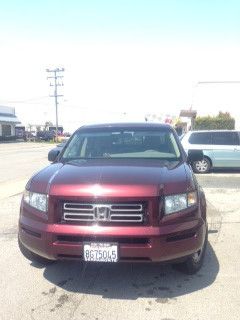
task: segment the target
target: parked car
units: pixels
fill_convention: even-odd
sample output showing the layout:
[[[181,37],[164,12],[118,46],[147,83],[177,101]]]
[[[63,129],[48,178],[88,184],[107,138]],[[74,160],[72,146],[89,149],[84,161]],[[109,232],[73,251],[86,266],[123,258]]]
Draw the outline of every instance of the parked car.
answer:
[[[55,137],[55,133],[52,131],[38,131],[37,134],[37,136],[36,136],[38,140],[49,141],[54,139]]]
[[[32,131],[26,131],[26,141],[35,141],[36,139],[36,132]]]
[[[19,248],[28,259],[42,262],[61,259],[76,259],[92,262],[171,262],[184,272],[191,274],[196,272],[202,267],[207,241],[206,203],[204,193],[198,184],[189,163],[203,158],[202,151],[191,151],[186,155],[176,133],[169,125],[145,124],[119,124],[84,126],[77,130],[71,137],[63,151],[53,150],[49,152],[48,159],[53,163],[29,180],[21,202],[19,225]]]
[[[214,130],[210,131],[190,131],[182,137],[181,142],[186,152],[190,149],[193,150],[202,150],[204,155],[203,159],[199,161],[194,161],[192,164],[193,170],[197,173],[206,173],[215,168],[240,168],[240,132],[232,130]]]

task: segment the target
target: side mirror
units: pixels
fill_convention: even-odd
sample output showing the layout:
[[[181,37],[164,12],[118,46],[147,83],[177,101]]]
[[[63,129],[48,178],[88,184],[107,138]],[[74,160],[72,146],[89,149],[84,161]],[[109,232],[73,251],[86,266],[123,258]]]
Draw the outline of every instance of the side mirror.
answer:
[[[203,160],[204,157],[203,152],[202,150],[188,150],[188,155],[187,159],[188,163],[193,163],[191,162],[199,161]]]
[[[48,156],[48,161],[53,162],[55,161],[58,156],[60,152],[60,150],[53,149],[49,151]]]

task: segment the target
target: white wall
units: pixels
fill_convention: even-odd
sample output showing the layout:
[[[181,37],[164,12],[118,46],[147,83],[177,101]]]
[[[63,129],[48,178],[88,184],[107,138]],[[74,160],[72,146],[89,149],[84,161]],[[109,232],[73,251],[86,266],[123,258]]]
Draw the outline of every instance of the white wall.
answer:
[[[4,106],[0,106],[0,113],[5,113],[15,115],[15,108],[11,107]]]

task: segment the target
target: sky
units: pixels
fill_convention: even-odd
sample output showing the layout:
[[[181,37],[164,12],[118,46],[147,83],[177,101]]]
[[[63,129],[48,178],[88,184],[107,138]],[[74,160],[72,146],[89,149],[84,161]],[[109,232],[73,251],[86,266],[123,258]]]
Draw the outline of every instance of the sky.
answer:
[[[47,76],[46,68],[64,67],[64,87],[60,89],[64,97],[59,99],[59,123],[63,125],[66,131],[72,131],[84,124],[98,122],[121,121],[143,121],[146,115],[178,116],[181,109],[195,108],[199,115],[216,114],[220,111],[230,111],[240,121],[240,83],[218,83],[204,84],[199,82],[214,81],[240,81],[240,2],[232,0],[227,1],[215,0],[124,0],[120,1],[108,0],[82,0],[54,1],[48,0],[34,1],[0,0],[0,105],[15,107],[17,115],[23,124],[41,124],[47,121],[55,122],[55,108],[53,98],[48,96],[52,93]]]

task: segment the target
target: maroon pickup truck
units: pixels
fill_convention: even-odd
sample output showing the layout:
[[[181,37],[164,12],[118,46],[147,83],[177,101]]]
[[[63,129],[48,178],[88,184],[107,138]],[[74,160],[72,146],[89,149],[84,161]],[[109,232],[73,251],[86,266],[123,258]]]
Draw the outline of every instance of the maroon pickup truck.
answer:
[[[196,272],[202,267],[207,241],[206,203],[204,194],[191,169],[190,163],[203,158],[202,151],[191,151],[186,155],[174,130],[169,125],[153,124],[129,124],[111,124],[84,126],[75,132],[61,151],[57,149],[50,151],[47,159],[53,163],[36,174],[28,181],[21,203],[19,226],[19,246],[23,254],[29,259],[42,262],[61,259],[77,259],[89,262],[104,262],[113,263],[121,261],[142,262],[171,262],[184,272],[191,274]]]

